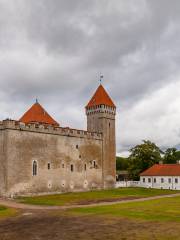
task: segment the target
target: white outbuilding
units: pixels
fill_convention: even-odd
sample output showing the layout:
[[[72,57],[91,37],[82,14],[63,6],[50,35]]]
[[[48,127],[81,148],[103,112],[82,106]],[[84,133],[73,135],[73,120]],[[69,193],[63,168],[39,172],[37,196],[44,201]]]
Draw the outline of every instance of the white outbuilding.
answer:
[[[167,189],[180,190],[180,164],[156,164],[154,165],[140,174],[140,185],[141,187],[152,188]]]

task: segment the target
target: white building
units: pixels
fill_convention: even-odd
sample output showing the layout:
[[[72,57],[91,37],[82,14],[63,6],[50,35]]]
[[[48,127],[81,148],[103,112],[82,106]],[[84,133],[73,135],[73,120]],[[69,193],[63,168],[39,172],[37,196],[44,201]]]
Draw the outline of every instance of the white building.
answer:
[[[180,190],[180,164],[156,164],[154,165],[140,174],[140,186],[143,187],[150,188],[169,189]]]

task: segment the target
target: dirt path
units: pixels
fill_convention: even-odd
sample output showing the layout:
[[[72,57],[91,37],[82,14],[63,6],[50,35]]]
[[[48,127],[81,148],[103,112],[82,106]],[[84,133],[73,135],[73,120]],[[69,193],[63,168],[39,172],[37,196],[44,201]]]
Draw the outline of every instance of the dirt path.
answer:
[[[31,210],[64,210],[73,208],[90,207],[95,206],[99,206],[112,205],[121,203],[140,202],[145,201],[158,199],[165,198],[169,198],[173,197],[180,196],[180,193],[176,193],[176,194],[163,195],[150,197],[135,199],[127,200],[123,200],[123,199],[118,201],[108,202],[93,203],[80,205],[59,206],[52,206],[34,205],[26,204],[15,202],[15,200],[5,199],[0,198],[0,205],[4,205],[5,206],[14,208],[18,209]]]

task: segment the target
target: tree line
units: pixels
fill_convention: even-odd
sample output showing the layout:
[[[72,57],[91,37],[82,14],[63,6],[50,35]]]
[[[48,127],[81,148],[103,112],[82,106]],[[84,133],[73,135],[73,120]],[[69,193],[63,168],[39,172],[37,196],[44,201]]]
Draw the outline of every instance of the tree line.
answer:
[[[139,174],[148,168],[155,164],[161,163],[168,164],[172,164],[177,163],[178,160],[180,160],[180,151],[173,147],[171,148],[167,148],[167,149],[163,151],[154,143],[148,140],[143,140],[141,144],[137,145],[129,150],[130,154],[128,158],[118,157],[116,159],[116,169],[119,170],[127,170],[131,179],[135,180],[139,180]]]

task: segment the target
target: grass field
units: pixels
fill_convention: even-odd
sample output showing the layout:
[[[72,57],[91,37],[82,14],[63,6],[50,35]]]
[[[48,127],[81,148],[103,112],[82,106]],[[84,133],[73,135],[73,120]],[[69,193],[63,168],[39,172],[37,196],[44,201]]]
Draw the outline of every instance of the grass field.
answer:
[[[17,212],[18,211],[12,208],[8,208],[4,206],[1,206],[0,204],[0,220],[1,218],[10,217],[16,215]]]
[[[61,206],[65,205],[82,204],[96,203],[97,202],[109,201],[125,199],[130,199],[146,197],[161,195],[170,194],[176,193],[178,191],[166,190],[155,189],[137,188],[117,188],[119,189],[105,190],[93,191],[87,192],[73,193],[69,193],[50,195],[41,196],[27,197],[21,197],[17,199],[20,202],[28,204],[43,205],[48,205],[52,206],[56,205]]]
[[[180,240],[180,197],[174,196],[170,198],[165,197],[160,199],[153,200],[149,200],[142,202],[120,203],[114,205],[94,207],[84,207],[65,210],[48,211],[33,211],[32,215],[25,215],[23,214],[12,220],[9,218],[4,221],[0,221],[0,239],[15,240],[49,239],[54,240],[58,239],[71,240],[75,239],[84,240],[100,240],[104,239],[115,240],[150,240],[154,239],[159,240]],[[115,192],[122,190],[124,191],[123,197],[136,195],[144,197],[170,193],[167,191],[155,191],[151,189],[117,189]],[[97,197],[97,191],[87,194]],[[0,213],[7,210],[3,207],[1,207]],[[108,197],[112,195],[112,190],[108,192]],[[75,194],[63,194],[62,196],[70,195],[71,197]],[[106,191],[100,191],[107,195]]]
[[[94,207],[78,208],[70,210],[71,213],[76,213],[86,215],[102,216],[119,217],[123,217],[127,218],[144,220],[149,221],[167,221],[180,222],[180,197],[174,197],[170,198],[165,198],[141,202],[123,203],[114,205]]]

